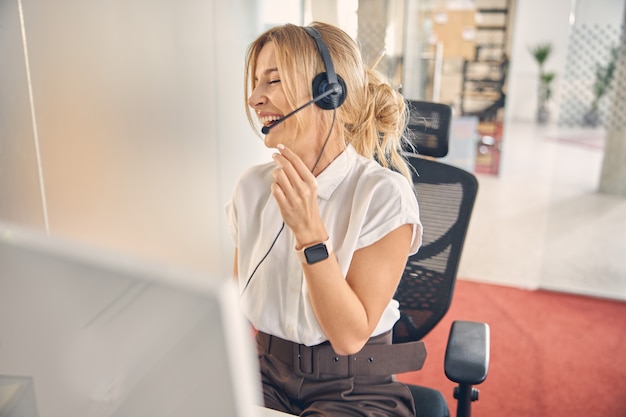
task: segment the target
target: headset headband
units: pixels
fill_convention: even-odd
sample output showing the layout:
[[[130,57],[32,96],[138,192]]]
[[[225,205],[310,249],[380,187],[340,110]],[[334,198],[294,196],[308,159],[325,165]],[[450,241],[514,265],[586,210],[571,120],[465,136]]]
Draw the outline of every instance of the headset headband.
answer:
[[[304,29],[313,39],[322,58],[324,64],[328,82],[330,84],[338,83],[337,76],[334,69],[334,65],[330,55],[330,53],[325,43],[324,43],[318,30],[314,28],[309,26],[305,26]]]

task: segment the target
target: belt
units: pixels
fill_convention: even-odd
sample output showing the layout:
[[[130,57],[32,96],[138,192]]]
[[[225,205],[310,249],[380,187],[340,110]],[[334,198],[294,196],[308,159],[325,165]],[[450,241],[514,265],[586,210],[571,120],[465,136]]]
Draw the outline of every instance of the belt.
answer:
[[[261,332],[257,332],[257,344],[260,352],[267,353],[292,366],[296,375],[316,379],[326,375],[347,377],[358,376],[382,376],[418,370],[422,368],[427,353],[423,341],[391,344],[391,331],[381,335],[370,339],[359,352],[353,355],[342,356],[335,353],[328,341],[314,346],[307,346],[289,341]]]

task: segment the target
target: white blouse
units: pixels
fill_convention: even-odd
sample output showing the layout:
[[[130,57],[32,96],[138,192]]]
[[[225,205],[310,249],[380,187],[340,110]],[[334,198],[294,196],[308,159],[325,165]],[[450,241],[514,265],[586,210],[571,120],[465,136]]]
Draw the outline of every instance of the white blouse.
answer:
[[[256,329],[295,342],[311,346],[327,340],[317,321],[310,302],[301,264],[294,253],[295,240],[288,226],[284,225],[276,202],[270,192],[270,185],[273,181],[272,172],[277,165],[273,162],[256,166],[247,170],[238,181],[232,199],[226,207],[231,233],[238,251],[238,279],[241,295],[240,302],[244,314]],[[355,251],[370,245],[404,224],[413,224],[413,235],[410,253],[416,253],[421,244],[422,232],[417,201],[411,185],[401,174],[382,167],[377,163],[359,155],[350,144],[317,178],[319,208],[342,273],[346,276]],[[391,299],[372,336],[380,334],[391,329],[399,317],[398,302]]]

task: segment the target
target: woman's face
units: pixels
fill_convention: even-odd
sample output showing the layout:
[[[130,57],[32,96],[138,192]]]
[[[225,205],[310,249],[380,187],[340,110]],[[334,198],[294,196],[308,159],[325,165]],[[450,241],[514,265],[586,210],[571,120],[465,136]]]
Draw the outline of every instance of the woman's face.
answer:
[[[292,111],[292,107],[288,104],[284,90],[285,86],[282,84],[276,61],[274,42],[268,42],[262,48],[257,58],[256,65],[256,71],[254,75],[254,88],[248,100],[248,104],[254,111],[263,126],[269,126],[277,120]],[[297,145],[295,140],[296,130],[296,118],[289,118],[270,130],[265,136],[265,143],[267,147],[273,148],[282,143],[296,151]],[[301,102],[306,103],[309,98],[303,97]],[[300,139],[296,142],[303,143]]]

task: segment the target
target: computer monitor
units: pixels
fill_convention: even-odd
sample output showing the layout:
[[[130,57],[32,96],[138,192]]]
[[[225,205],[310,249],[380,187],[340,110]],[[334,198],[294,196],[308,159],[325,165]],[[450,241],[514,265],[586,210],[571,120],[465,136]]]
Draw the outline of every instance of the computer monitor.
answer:
[[[66,240],[49,238],[42,234],[0,222],[0,416],[38,417],[245,416],[254,416],[260,413],[261,392],[252,334],[238,307],[238,297],[231,278],[219,279],[140,261],[124,255],[107,253]]]

